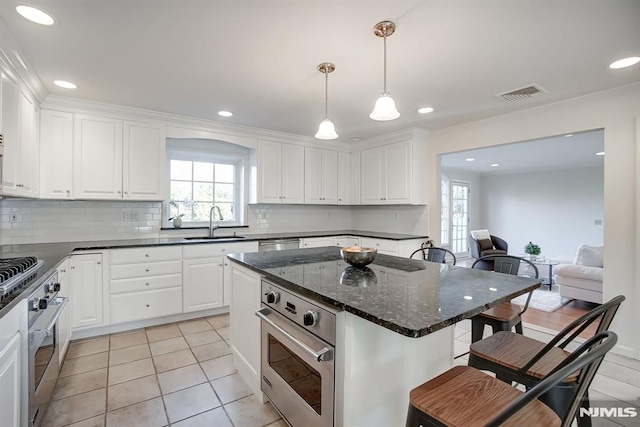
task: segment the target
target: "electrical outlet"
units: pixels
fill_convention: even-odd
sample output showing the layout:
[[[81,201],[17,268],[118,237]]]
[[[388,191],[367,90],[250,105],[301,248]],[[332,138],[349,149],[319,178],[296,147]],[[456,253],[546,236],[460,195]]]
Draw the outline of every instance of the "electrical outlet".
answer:
[[[594,221],[594,225],[602,225],[602,221],[601,219],[597,219]]]
[[[139,219],[138,213],[136,212],[124,212],[124,220],[127,221],[134,221]]]
[[[19,214],[15,213],[11,213],[9,218],[9,222],[14,223],[20,222],[21,218],[21,217]]]

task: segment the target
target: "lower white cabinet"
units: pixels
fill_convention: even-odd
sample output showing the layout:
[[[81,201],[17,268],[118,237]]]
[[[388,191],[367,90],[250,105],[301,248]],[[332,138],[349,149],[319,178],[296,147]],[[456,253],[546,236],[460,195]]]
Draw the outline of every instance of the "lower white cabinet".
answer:
[[[123,294],[110,295],[111,319],[111,323],[114,324],[152,318],[165,316],[182,312],[182,287],[167,288],[148,291],[121,293]]]
[[[68,303],[60,316],[58,322],[57,330],[59,347],[59,363],[61,367],[67,351],[72,332],[71,315],[71,307]],[[69,262],[68,258],[57,268],[58,278],[58,283],[60,283],[60,290],[58,294],[61,297],[70,297],[69,276]]]
[[[70,259],[69,275],[70,285],[70,296],[72,327],[74,330],[79,328],[99,326],[104,325],[103,298],[103,267],[102,262],[103,258],[102,253],[94,253],[92,254],[86,254],[72,255]]]
[[[187,259],[183,260],[183,281],[184,285],[183,294],[183,308],[184,312],[189,312],[218,307],[224,305],[223,288],[223,278],[224,260],[222,256],[216,257],[192,259]]]
[[[4,347],[0,348],[0,397],[0,413],[2,417],[2,426],[13,427],[18,427],[22,424],[20,422],[21,406],[20,402],[21,394],[21,360],[20,353],[21,337],[20,332],[17,332]]]
[[[300,248],[310,248],[330,246],[334,246],[334,239],[332,235],[328,237],[306,238],[300,239]]]
[[[334,239],[334,245],[339,247],[343,247],[360,246],[360,238],[352,236],[335,236]]]

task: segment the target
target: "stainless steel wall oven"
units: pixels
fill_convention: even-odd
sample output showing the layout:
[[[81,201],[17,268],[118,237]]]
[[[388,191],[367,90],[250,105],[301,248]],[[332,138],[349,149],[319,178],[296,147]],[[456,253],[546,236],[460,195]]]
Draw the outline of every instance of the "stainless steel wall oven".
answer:
[[[262,284],[262,308],[255,313],[261,320],[261,369],[262,381],[261,388],[276,408],[293,427],[328,427],[334,425],[334,397],[335,371],[334,367],[336,335],[336,315],[327,307],[323,307],[285,290],[263,279]]]

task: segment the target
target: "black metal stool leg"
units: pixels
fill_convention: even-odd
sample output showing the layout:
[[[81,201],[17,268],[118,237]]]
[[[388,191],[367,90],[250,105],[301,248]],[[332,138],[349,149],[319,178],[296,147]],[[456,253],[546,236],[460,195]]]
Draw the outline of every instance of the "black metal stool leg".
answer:
[[[472,343],[480,340],[483,338],[484,328],[485,324],[478,319],[476,319],[472,318]]]

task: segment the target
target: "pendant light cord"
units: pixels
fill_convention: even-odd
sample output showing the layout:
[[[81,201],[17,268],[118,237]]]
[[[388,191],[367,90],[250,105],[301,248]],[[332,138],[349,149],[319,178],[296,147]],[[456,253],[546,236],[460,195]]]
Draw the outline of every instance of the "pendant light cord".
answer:
[[[325,120],[328,119],[328,70],[325,70]]]
[[[387,37],[386,32],[386,27],[384,30],[384,38],[383,36],[384,44],[384,74],[383,72],[384,79],[383,77],[384,83],[384,94],[387,94],[387,66],[386,68],[387,60],[387,56],[386,41]]]

